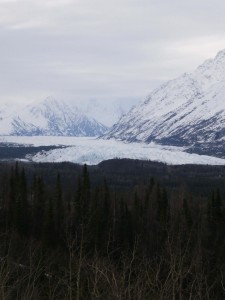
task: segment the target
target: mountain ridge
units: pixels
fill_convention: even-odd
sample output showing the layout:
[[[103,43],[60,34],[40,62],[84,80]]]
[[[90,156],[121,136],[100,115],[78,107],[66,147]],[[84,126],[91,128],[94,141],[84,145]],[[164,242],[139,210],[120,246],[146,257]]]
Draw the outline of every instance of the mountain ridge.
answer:
[[[51,97],[47,97],[43,102],[27,105],[16,109],[12,108],[11,112],[3,108],[0,113],[0,135],[20,135],[31,136],[36,135],[51,136],[49,135],[58,136],[97,136],[101,135],[106,131],[107,127],[94,119],[85,114],[74,105],[70,105],[62,101],[58,101]]]
[[[148,143],[153,142],[161,144],[176,146],[186,146],[189,152],[195,151],[206,154],[213,152],[218,156],[225,156],[225,151],[221,151],[225,145],[225,49],[218,53],[214,59],[207,60],[202,64],[192,73],[185,73],[174,79],[166,82],[153,91],[143,102],[132,109],[115,124],[103,137],[107,139],[113,138],[130,142],[135,141]]]

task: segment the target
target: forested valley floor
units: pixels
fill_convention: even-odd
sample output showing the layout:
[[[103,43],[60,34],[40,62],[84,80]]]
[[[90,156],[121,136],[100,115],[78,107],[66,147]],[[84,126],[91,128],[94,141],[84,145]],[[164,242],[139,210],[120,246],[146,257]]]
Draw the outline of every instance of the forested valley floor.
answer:
[[[104,161],[96,166],[81,166],[67,163],[55,164],[38,164],[6,162],[0,164],[0,299],[8,300],[49,299],[113,299],[129,300],[188,299],[225,299],[225,166],[170,166],[159,163],[131,160],[117,160]]]

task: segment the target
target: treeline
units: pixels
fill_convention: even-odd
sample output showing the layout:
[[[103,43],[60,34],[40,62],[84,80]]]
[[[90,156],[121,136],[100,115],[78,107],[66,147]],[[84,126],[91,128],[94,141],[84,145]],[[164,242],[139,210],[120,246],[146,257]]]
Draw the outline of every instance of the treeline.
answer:
[[[178,191],[166,189],[158,184],[152,177],[147,184],[137,185],[129,190],[112,190],[105,179],[100,186],[92,187],[90,175],[85,164],[80,176],[73,178],[74,190],[72,194],[67,192],[62,186],[61,174],[56,174],[54,187],[49,187],[40,173],[34,173],[32,180],[28,180],[25,169],[16,165],[1,178],[0,195],[0,299],[171,299],[225,299],[225,199],[221,191],[217,188],[208,196],[208,200],[196,196],[182,188]]]

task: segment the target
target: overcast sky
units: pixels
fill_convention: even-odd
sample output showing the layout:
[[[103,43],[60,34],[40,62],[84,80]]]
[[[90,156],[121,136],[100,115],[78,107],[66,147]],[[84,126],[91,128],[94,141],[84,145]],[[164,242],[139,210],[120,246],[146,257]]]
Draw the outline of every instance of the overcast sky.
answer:
[[[206,59],[215,56],[218,51],[225,48],[225,0],[125,0],[0,0],[0,104],[7,101],[20,102],[29,102],[42,100],[48,96],[71,101],[97,99],[107,101],[122,100],[129,104],[144,98],[158,85],[166,80],[174,78],[184,72],[190,72]]]

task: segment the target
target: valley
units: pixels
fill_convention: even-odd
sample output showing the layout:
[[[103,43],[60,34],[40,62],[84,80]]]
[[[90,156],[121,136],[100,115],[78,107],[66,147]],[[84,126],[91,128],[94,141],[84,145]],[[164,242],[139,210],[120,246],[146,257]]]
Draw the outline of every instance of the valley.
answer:
[[[9,152],[5,148],[6,145],[13,155],[11,159],[21,159],[32,162],[69,162],[81,164],[95,165],[105,160],[120,158],[125,158],[143,160],[162,162],[171,165],[193,164],[212,165],[225,165],[225,159],[217,158],[212,156],[200,155],[193,153],[187,153],[185,147],[165,146],[154,143],[147,144],[143,143],[130,143],[111,139],[111,140],[98,139],[89,137],[66,137],[44,136],[1,136],[0,141],[2,148],[0,145],[0,158],[3,159],[9,158]],[[5,152],[8,157],[3,157]],[[20,153],[23,153],[22,157]]]

